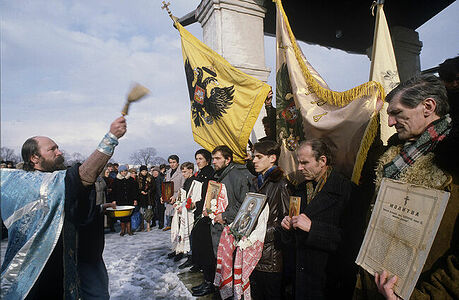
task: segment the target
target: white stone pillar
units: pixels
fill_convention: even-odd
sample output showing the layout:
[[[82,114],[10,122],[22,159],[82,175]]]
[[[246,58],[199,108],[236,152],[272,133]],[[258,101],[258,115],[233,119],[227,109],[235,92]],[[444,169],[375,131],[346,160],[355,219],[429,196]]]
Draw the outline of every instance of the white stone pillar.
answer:
[[[399,76],[401,82],[405,81],[417,74],[419,74],[421,70],[420,61],[420,54],[422,47],[422,41],[419,40],[419,34],[414,30],[404,27],[398,26],[390,27],[392,42],[394,49]],[[372,46],[367,49],[367,55],[371,60]]]
[[[264,38],[263,21],[266,11],[263,5],[264,0],[202,0],[196,10],[195,17],[201,25],[203,29],[203,42],[221,55],[235,67],[248,74],[266,83],[271,70],[265,66]],[[263,107],[254,128],[251,140],[257,140],[265,135],[261,122],[261,118],[266,115]]]
[[[263,1],[251,0],[202,0],[196,11],[196,19],[200,22],[203,29],[203,42],[221,55],[233,65],[248,74],[254,77],[266,82],[270,72],[265,63],[263,21],[266,11],[262,5]]]
[[[399,75],[401,82],[405,81],[417,74],[419,74],[421,70],[420,59],[420,54],[422,47],[422,41],[419,40],[419,34],[414,30],[404,27],[399,26],[395,26],[391,28],[391,33],[397,64]]]

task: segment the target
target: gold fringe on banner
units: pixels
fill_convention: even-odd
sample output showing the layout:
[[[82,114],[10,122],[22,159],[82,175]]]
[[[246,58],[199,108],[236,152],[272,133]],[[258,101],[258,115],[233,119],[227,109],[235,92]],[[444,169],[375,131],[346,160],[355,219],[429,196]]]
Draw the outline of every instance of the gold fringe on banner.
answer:
[[[353,170],[351,181],[358,185],[360,180],[362,170],[367,158],[368,151],[370,148],[376,136],[378,130],[379,124],[379,115],[375,114],[370,120],[360,144],[359,150],[357,154],[356,159]]]
[[[291,40],[296,58],[301,68],[304,77],[307,84],[320,99],[324,100],[329,104],[340,107],[342,107],[348,104],[358,97],[371,95],[376,87],[379,92],[380,98],[384,101],[385,95],[384,89],[380,83],[374,81],[370,81],[349,90],[342,92],[338,92],[327,89],[320,86],[309,71],[302,57],[302,53],[296,41],[296,39],[291,29],[289,22],[282,5],[281,0],[273,0],[278,6],[283,15],[283,18],[286,24],[290,39]]]
[[[379,94],[379,98],[384,102],[385,96],[384,89],[380,83],[374,81],[370,81],[349,90],[342,92],[338,92],[327,89],[319,85],[308,69],[303,59],[301,50],[298,45],[295,37],[292,31],[287,17],[283,8],[281,0],[272,0],[278,5],[279,9],[282,13],[289,35],[294,50],[295,56],[300,66],[307,85],[320,99],[325,101],[329,104],[340,107],[347,105],[355,99],[364,96],[371,96],[376,88]],[[378,114],[375,113],[371,118],[363,136],[356,159],[351,180],[357,185],[359,182],[362,170],[367,157],[368,152],[376,136],[379,124]]]

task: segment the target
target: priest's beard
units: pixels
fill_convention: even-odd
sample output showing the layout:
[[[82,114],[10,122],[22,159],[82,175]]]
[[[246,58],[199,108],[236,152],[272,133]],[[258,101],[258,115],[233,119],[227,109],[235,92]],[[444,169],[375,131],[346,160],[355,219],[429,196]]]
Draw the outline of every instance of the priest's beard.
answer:
[[[45,172],[53,172],[57,170],[65,170],[66,168],[64,164],[64,157],[60,155],[61,156],[57,156],[54,160],[47,160],[42,157],[41,158],[41,166]]]

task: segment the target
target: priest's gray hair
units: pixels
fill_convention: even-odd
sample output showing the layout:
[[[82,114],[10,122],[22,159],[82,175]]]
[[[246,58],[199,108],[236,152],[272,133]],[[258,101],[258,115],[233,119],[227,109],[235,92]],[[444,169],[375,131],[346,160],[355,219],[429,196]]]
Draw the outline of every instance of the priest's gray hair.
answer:
[[[446,89],[443,82],[437,77],[431,74],[425,74],[421,75],[418,75],[400,84],[395,88],[386,96],[385,101],[389,103],[396,95],[400,95],[400,102],[404,105],[410,108],[415,108],[424,100],[428,98],[434,99],[436,103],[435,113],[440,117],[442,117],[448,113],[450,109]]]
[[[21,155],[23,159],[24,163],[23,166],[23,170],[28,171],[33,171],[34,169],[34,163],[30,160],[33,155],[35,155],[40,156],[38,144],[36,137],[35,135],[34,137],[28,138],[24,143],[21,150]]]

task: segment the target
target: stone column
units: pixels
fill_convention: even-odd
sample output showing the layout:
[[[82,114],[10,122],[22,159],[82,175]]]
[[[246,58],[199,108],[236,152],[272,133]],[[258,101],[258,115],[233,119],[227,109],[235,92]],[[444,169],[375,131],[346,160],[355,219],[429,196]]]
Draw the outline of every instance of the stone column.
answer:
[[[415,75],[420,73],[421,69],[420,60],[420,54],[422,47],[422,41],[419,40],[419,34],[414,30],[404,27],[399,26],[395,26],[391,28],[391,33],[397,64],[399,75],[401,82],[405,81]]]
[[[420,54],[422,47],[422,41],[419,40],[419,34],[414,30],[400,26],[395,26],[390,28],[392,41],[400,80],[402,82],[420,73],[421,69],[420,60]],[[371,58],[371,46],[367,51],[368,58]]]
[[[266,11],[261,0],[202,0],[196,11],[196,19],[200,22],[203,29],[203,42],[225,58],[234,66],[240,69],[244,72],[254,77],[266,82],[270,72],[265,63],[263,21]]]
[[[235,67],[248,74],[262,81],[267,82],[270,71],[265,64],[264,39],[263,21],[266,11],[263,5],[264,0],[202,0],[196,10],[195,17],[201,25],[203,29],[203,42],[215,51],[221,55]],[[265,115],[265,109],[262,108],[260,116],[255,125],[252,136],[252,140],[256,140],[265,135],[260,119]]]

